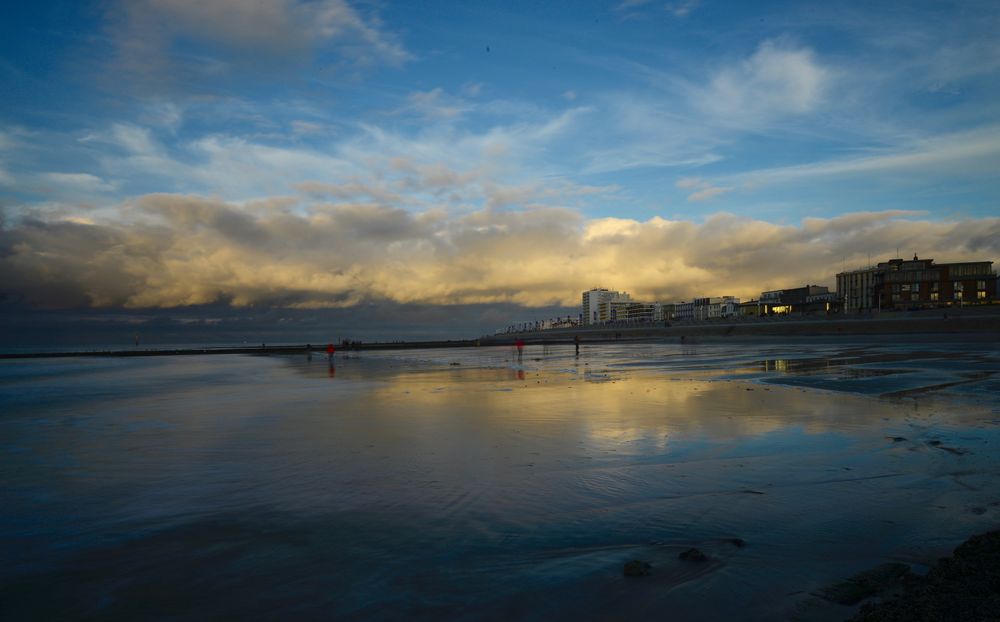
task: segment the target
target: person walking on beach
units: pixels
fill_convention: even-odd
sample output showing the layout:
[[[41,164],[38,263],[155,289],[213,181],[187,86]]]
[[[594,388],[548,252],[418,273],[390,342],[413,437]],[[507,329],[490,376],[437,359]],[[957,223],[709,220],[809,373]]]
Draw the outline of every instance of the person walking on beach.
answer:
[[[518,359],[519,363],[522,359],[524,345],[524,341],[521,339],[517,339],[515,344],[517,349]]]
[[[576,356],[579,356],[580,348],[580,337],[578,334],[574,336],[575,352]]]
[[[328,355],[328,373],[331,378],[335,377],[335,373],[334,356],[336,349],[332,343],[328,343],[326,350]]]

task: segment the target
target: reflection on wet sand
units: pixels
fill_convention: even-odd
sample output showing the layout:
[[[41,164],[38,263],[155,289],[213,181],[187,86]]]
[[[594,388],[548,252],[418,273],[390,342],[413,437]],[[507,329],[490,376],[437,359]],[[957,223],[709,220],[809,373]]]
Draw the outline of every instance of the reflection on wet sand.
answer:
[[[899,351],[852,352],[819,345],[797,353],[777,347],[754,351],[694,344],[621,348],[525,347],[521,354],[506,348],[321,357],[216,357],[205,361],[80,361],[55,373],[42,362],[0,367],[3,485],[10,499],[0,510],[5,565],[0,600],[4,619],[78,617],[131,619],[152,611],[173,618],[236,617],[394,619],[602,619],[645,616],[709,619],[771,619],[796,615],[845,617],[851,609],[809,600],[818,587],[889,560],[926,564],[966,537],[1000,520],[999,473],[989,448],[1000,441],[994,404],[965,385],[914,398],[874,399],[899,384],[927,386],[995,365],[996,353],[987,350],[906,357]],[[635,580],[622,577],[622,564],[633,558],[652,564],[652,575]],[[706,554],[704,563],[679,558],[690,547]],[[860,383],[879,385],[878,391],[850,391]]]

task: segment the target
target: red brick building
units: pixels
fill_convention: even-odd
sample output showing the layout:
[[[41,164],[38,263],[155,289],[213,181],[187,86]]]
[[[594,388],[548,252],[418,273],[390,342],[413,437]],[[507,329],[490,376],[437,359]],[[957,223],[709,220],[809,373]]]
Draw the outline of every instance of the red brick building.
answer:
[[[837,291],[844,303],[844,311],[851,312],[878,310],[924,308],[959,306],[971,304],[988,304],[997,302],[997,276],[992,269],[993,261],[934,264],[933,259],[919,259],[915,255],[913,260],[893,259],[870,268],[837,274]]]

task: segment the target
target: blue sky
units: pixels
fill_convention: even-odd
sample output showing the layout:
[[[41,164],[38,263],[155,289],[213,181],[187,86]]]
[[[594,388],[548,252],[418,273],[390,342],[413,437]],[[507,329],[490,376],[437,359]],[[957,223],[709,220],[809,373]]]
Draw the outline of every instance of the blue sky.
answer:
[[[102,2],[7,3],[0,11],[0,198],[6,295],[32,304],[143,308],[210,304],[339,307],[375,300],[437,305],[508,303],[531,306],[576,304],[579,290],[597,283],[661,299],[728,294],[751,296],[765,288],[831,281],[833,273],[868,258],[916,252],[943,260],[996,259],[1000,245],[1000,5],[993,3],[845,3],[676,1],[570,2],[349,2],[345,0],[110,0]]]

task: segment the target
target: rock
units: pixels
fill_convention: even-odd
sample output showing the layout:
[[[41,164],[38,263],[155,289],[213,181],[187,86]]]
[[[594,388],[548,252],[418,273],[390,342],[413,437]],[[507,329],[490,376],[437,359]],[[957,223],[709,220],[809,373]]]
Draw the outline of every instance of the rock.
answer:
[[[725,541],[730,543],[739,548],[743,548],[746,544],[745,540],[738,538],[730,538]]]
[[[707,556],[697,548],[691,548],[679,554],[679,558],[686,561],[703,562],[708,560]]]
[[[955,550],[952,556],[939,560],[924,578],[908,581],[903,592],[895,597],[880,603],[865,604],[853,620],[859,621],[934,620],[1000,620],[1000,531],[994,531],[971,538]]]
[[[869,597],[873,596],[899,584],[909,573],[909,565],[893,562],[880,565],[873,569],[859,573],[845,580],[828,586],[820,591],[818,595],[829,601],[844,605],[853,605]]]
[[[640,560],[630,560],[624,564],[624,576],[629,577],[639,577],[651,574],[651,564]]]

